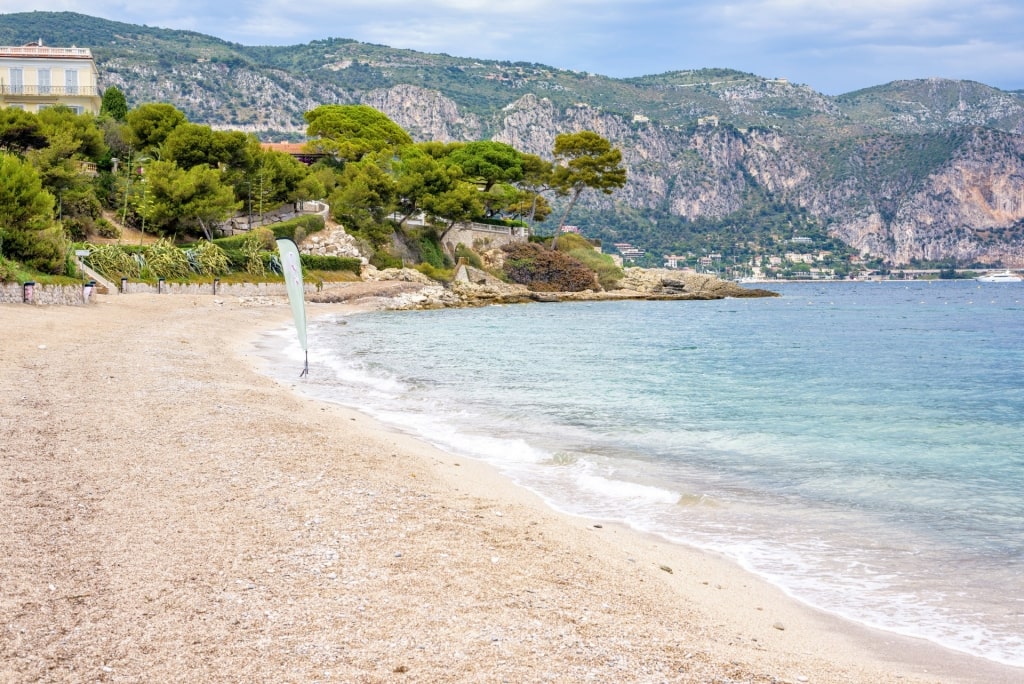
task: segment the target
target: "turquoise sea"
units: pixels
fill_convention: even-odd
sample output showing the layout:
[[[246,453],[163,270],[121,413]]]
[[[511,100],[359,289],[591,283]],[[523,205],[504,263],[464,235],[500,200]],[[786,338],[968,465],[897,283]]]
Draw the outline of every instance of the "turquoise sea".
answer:
[[[452,452],[484,460],[561,511],[600,521],[614,521],[682,543],[719,552],[812,606],[866,625],[917,637],[1001,663],[1024,667],[1024,285],[969,282],[796,283],[773,286],[782,298],[701,302],[615,302],[529,305],[417,312],[383,312],[322,318],[309,324],[310,374],[298,386],[315,396],[358,408]],[[302,365],[293,327],[269,333],[262,347],[273,373],[293,382]]]

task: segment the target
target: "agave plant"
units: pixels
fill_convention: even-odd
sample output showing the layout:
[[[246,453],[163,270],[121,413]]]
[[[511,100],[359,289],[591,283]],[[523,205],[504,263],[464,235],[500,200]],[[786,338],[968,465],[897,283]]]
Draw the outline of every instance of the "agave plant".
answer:
[[[140,277],[142,266],[138,260],[119,246],[110,244],[101,245],[87,244],[90,254],[84,260],[87,265],[106,277],[112,279],[123,277]]]
[[[155,277],[182,279],[189,277],[191,271],[188,258],[184,252],[167,239],[161,239],[146,250],[146,259],[149,270]]]
[[[264,242],[257,233],[258,232],[254,231],[245,237],[242,248],[242,252],[246,258],[246,271],[253,276],[260,277],[264,276],[266,271],[262,254],[264,250]]]
[[[201,275],[221,275],[227,273],[229,269],[229,259],[223,250],[213,242],[204,241],[185,251],[186,256],[193,271]]]

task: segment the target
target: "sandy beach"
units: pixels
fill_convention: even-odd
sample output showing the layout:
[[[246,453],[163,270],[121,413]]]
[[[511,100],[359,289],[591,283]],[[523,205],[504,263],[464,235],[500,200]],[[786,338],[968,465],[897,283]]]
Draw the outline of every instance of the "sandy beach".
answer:
[[[0,305],[0,664],[0,682],[1007,682],[1024,679],[1024,673],[913,640],[863,629],[803,606],[724,559],[593,521],[560,515],[483,464],[443,453],[354,411],[302,397],[294,383],[281,384],[260,373],[252,346],[262,331],[291,323],[285,298],[141,295],[99,296],[82,308]],[[309,318],[360,305],[352,303],[307,306]]]

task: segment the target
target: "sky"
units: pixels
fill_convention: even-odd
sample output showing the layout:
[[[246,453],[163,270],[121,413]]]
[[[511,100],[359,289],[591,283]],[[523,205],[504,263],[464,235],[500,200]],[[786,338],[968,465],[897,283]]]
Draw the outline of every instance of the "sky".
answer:
[[[935,77],[973,80],[1006,90],[1024,89],[1024,2],[1018,0],[301,0],[31,0],[0,0],[0,13],[31,11],[71,11],[129,23],[195,31],[245,45],[292,45],[333,37],[461,57],[528,62],[616,77],[627,77],[709,67],[729,68],[807,85],[824,94],[835,95],[896,80]]]

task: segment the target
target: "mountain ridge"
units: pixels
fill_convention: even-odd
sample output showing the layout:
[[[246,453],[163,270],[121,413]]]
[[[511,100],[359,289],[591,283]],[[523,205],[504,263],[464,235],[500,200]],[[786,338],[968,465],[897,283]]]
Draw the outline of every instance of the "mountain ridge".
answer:
[[[483,60],[397,49],[341,38],[328,38],[294,46],[244,46],[199,33],[126,24],[73,13],[36,12],[0,15],[0,43],[15,44],[41,38],[49,44],[75,43],[93,48],[103,85],[118,85],[132,103],[170,101],[195,122],[257,133],[265,139],[301,139],[305,126],[302,113],[324,103],[363,103],[380,109],[419,140],[499,139],[527,152],[548,155],[557,132],[593,129],[621,148],[631,181],[619,194],[590,198],[577,221],[590,234],[609,242],[632,241],[660,254],[733,250],[742,256],[799,235],[812,235],[819,246],[836,237],[866,255],[899,264],[921,261],[1024,265],[1021,230],[1024,220],[1024,96],[980,83],[937,78],[886,83],[831,97],[804,85],[728,69],[705,68],[619,79],[525,62]]]

